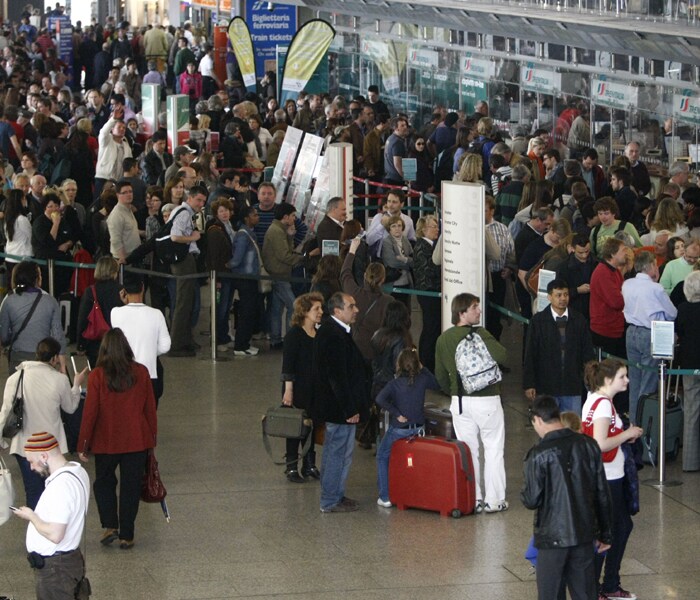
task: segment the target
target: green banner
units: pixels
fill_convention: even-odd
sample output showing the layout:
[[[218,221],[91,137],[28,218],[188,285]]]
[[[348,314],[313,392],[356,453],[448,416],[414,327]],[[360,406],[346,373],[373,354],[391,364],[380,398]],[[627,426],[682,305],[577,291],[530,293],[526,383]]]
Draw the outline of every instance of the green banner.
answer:
[[[256,92],[257,86],[255,63],[252,40],[248,26],[244,19],[240,17],[235,17],[230,23],[228,29],[228,35],[242,75],[244,84],[246,88],[249,92]]]
[[[306,23],[295,35],[290,45],[286,59],[281,88],[280,105],[290,98],[295,99],[297,94],[305,89],[306,85],[311,78],[318,65],[326,54],[335,35],[335,31],[331,25],[325,21],[319,19],[315,19]]]
[[[328,55],[324,55],[322,59],[319,63],[310,79],[304,87],[304,91],[310,94],[322,94],[327,92],[329,88],[329,62]],[[284,68],[287,56],[288,48],[277,46],[277,79],[280,84],[283,78]]]

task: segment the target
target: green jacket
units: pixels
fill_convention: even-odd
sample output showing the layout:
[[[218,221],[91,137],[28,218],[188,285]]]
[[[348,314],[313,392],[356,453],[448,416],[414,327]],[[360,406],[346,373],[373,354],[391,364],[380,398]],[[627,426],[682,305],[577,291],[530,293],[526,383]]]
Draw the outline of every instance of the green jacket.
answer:
[[[188,48],[183,48],[177,51],[175,58],[173,70],[175,75],[179,77],[179,75],[186,71],[186,67],[188,62],[192,62],[197,63],[196,58],[193,52]]]
[[[276,276],[291,277],[292,268],[303,261],[303,257],[301,254],[294,252],[292,238],[288,233],[283,223],[275,218],[272,222],[265,235],[262,251],[262,257],[264,266],[270,275]]]
[[[436,356],[435,375],[443,392],[451,396],[459,396],[459,376],[456,369],[455,358],[456,349],[461,340],[473,331],[480,335],[493,359],[501,366],[509,366],[506,348],[502,345],[485,329],[481,327],[474,328],[467,326],[454,326],[439,336],[436,345]],[[500,395],[500,382],[469,395],[473,396],[491,396]]]

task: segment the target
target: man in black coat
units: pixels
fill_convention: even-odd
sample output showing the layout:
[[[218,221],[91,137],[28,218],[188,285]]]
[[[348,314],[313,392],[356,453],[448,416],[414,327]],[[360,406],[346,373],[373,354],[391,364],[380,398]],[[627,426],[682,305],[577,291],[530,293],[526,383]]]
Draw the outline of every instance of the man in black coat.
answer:
[[[324,240],[334,240],[339,241],[343,231],[343,225],[347,217],[346,201],[340,197],[333,197],[328,201],[326,209],[326,214],[319,224],[317,230],[316,235],[319,247],[321,247]]]
[[[320,509],[322,513],[351,512],[358,509],[358,502],[345,496],[345,485],[350,469],[355,442],[356,425],[362,418],[366,418],[369,395],[365,378],[357,375],[365,372],[364,360],[351,335],[351,326],[356,320],[358,309],[352,296],[337,291],[329,300],[327,305],[331,318],[320,327],[314,341],[313,366],[315,383],[313,413],[315,420],[325,422],[326,429],[321,470],[321,490]]]
[[[526,508],[536,510],[534,534],[534,544],[538,551],[536,574],[539,600],[549,600],[560,597],[565,585],[572,599],[581,600],[599,597],[596,590],[595,567],[595,552],[603,552],[611,547],[613,521],[612,500],[606,479],[599,447],[593,438],[571,431],[562,424],[555,399],[550,396],[540,396],[534,400],[530,415],[534,428],[541,440],[539,444],[530,449],[525,459],[524,470],[525,481],[521,493],[521,500]]]
[[[594,358],[594,353],[588,323],[580,313],[568,307],[569,301],[569,291],[567,281],[555,279],[546,286],[550,305],[533,316],[528,327],[523,376],[523,386],[527,399],[533,401],[538,394],[547,394],[555,397],[561,410],[573,411],[581,415],[581,397],[583,389],[583,372],[585,363]]]
[[[147,185],[157,185],[161,175],[173,162],[173,156],[167,152],[167,135],[161,131],[157,131],[152,137],[153,143],[153,148],[144,157],[142,161],[142,177]]]

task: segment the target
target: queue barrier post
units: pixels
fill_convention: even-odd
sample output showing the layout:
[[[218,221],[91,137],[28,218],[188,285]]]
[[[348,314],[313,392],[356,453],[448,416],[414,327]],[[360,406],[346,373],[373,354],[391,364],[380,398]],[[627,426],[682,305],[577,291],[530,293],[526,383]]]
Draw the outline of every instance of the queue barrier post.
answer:
[[[215,270],[210,270],[209,276],[210,280],[210,284],[209,288],[210,294],[210,338],[211,360],[214,362],[225,362],[230,359],[227,357],[218,357],[217,348],[217,334],[216,330],[217,314],[217,278]]]
[[[55,270],[54,259],[47,259],[48,283],[49,289],[49,294],[53,297],[55,296],[54,292],[55,286],[54,275],[55,277]]]

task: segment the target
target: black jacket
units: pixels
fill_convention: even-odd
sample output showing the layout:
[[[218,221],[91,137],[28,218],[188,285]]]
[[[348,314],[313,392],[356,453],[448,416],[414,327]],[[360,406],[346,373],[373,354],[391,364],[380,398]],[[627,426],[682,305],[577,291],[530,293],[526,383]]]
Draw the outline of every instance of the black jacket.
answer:
[[[570,547],[598,540],[609,544],[612,540],[612,503],[603,465],[600,448],[594,439],[564,428],[550,432],[535,446],[528,451],[524,463],[524,483],[521,493],[521,502],[529,509],[536,509],[534,521],[534,542],[537,549],[553,549]]]
[[[141,164],[142,174],[142,178],[147,185],[156,185],[162,172],[173,164],[173,158],[171,154],[166,152],[162,155],[165,163],[165,169],[155,151],[151,150],[144,157]]]
[[[346,424],[347,419],[359,413],[361,422],[368,417],[369,394],[365,374],[365,365],[364,360],[350,333],[346,332],[344,328],[331,318],[320,327],[314,340],[313,361],[314,385],[314,394],[312,414],[316,420],[338,424]]]
[[[560,335],[550,307],[547,308],[533,316],[528,327],[523,375],[523,389],[535,388],[538,394],[547,394],[555,396],[566,395],[580,395],[583,390],[583,371],[585,363],[595,357],[588,324],[582,315],[570,307],[566,326],[565,361],[563,366],[560,348]]]
[[[589,311],[590,293],[582,294],[578,293],[577,288],[581,285],[586,283],[590,284],[592,274],[597,264],[592,252],[588,257],[587,262],[581,263],[572,252],[569,256],[567,261],[557,269],[557,277],[566,281],[569,288],[570,306],[582,314],[588,321],[590,313]]]

